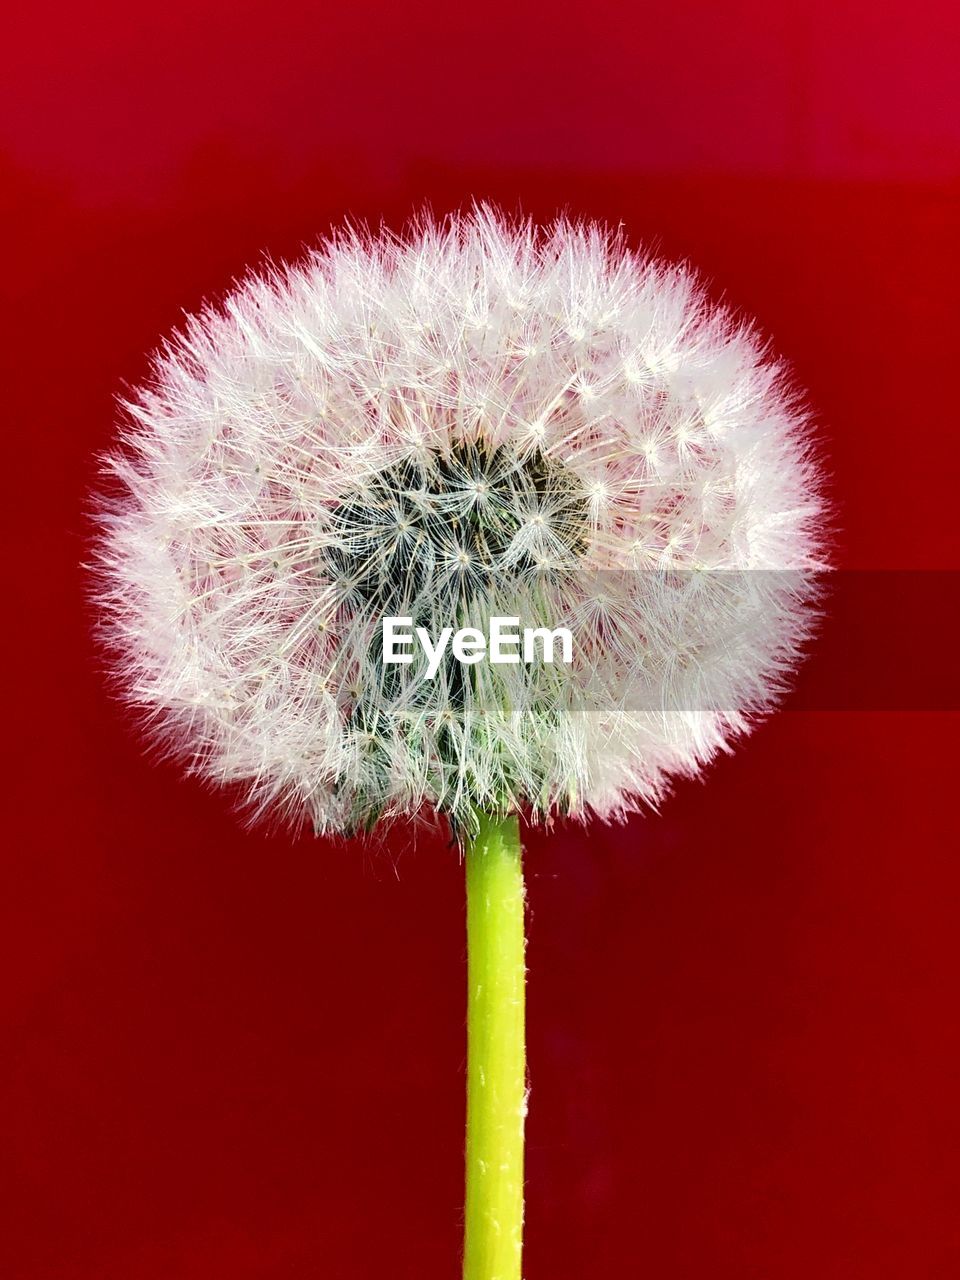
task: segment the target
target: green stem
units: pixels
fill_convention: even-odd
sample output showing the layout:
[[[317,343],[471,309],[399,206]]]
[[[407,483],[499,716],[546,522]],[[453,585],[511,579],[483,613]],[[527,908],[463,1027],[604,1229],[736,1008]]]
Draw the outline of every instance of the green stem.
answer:
[[[521,1280],[524,1130],[526,1103],[524,921],[524,888],[518,818],[498,820],[481,815],[479,833],[466,847],[468,963],[468,1030],[466,1188],[464,1280]]]

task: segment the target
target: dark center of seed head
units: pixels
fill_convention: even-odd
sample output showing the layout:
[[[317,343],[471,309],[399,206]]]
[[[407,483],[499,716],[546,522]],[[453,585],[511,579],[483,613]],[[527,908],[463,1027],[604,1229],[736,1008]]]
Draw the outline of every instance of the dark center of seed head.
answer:
[[[325,555],[329,577],[340,583],[345,597],[395,613],[416,609],[417,601],[456,601],[480,598],[505,581],[540,570],[560,573],[573,568],[586,546],[588,506],[580,482],[566,467],[537,450],[521,455],[506,446],[491,446],[483,440],[458,443],[422,462],[403,462],[375,474],[334,508],[330,524],[331,543]],[[533,537],[523,538],[524,525],[533,525]]]

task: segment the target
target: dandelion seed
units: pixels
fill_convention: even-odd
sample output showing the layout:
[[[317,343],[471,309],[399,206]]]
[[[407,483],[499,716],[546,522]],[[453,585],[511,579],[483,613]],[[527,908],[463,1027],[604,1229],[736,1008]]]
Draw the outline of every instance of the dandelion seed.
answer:
[[[439,224],[423,221],[402,237],[351,232],[332,237],[299,266],[246,279],[222,307],[195,316],[156,356],[153,377],[129,403],[125,446],[109,462],[123,492],[103,505],[98,586],[121,687],[168,746],[210,780],[243,783],[252,815],[306,818],[320,831],[349,831],[388,815],[434,810],[469,831],[477,811],[616,817],[661,799],[675,777],[693,774],[772,706],[809,629],[807,574],[822,563],[818,482],[801,409],[762,344],[738,319],[710,306],[692,276],[635,253],[601,227],[562,220],[544,234],[483,209]],[[432,635],[524,611],[524,625],[553,627],[573,619],[577,656],[571,669],[441,666],[434,681],[383,667],[375,641],[383,614],[411,616]],[[753,574],[753,585],[713,592],[707,609],[689,580],[693,570],[710,579]],[[620,576],[605,605],[596,575]]]

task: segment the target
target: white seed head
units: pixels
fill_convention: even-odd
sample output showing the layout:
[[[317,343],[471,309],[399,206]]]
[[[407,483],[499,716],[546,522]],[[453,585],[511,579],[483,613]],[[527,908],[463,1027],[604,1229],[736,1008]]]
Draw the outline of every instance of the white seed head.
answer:
[[[822,509],[802,411],[754,332],[709,303],[691,274],[638,255],[600,226],[562,221],[545,232],[482,209],[438,223],[421,221],[402,237],[351,231],[328,240],[300,266],[251,276],[221,304],[194,317],[156,355],[152,380],[128,402],[124,444],[108,461],[121,491],[102,500],[96,583],[119,684],[162,742],[208,780],[243,783],[253,814],[309,817],[318,831],[347,831],[390,815],[433,809],[467,829],[476,809],[616,817],[661,798],[673,776],[692,775],[772,707],[810,631]],[[576,641],[572,664],[462,665],[446,659],[431,680],[420,665],[385,666],[380,645],[382,616],[410,616],[430,633],[485,623],[490,614],[521,616],[524,626],[569,626]]]

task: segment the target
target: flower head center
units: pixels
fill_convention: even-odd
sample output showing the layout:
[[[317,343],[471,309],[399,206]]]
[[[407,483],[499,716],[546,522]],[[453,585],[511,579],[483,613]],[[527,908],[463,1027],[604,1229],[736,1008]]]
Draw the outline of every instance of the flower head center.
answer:
[[[344,496],[330,515],[330,545],[324,555],[326,575],[357,603],[394,613],[413,608],[418,600],[447,601],[452,607],[462,598],[478,598],[503,577],[576,568],[586,550],[590,498],[576,476],[566,467],[537,449],[521,452],[503,445],[493,445],[483,438],[457,442],[445,452],[436,451],[419,460],[404,461],[374,474],[358,489]],[[544,555],[543,539],[549,539],[549,560]]]

